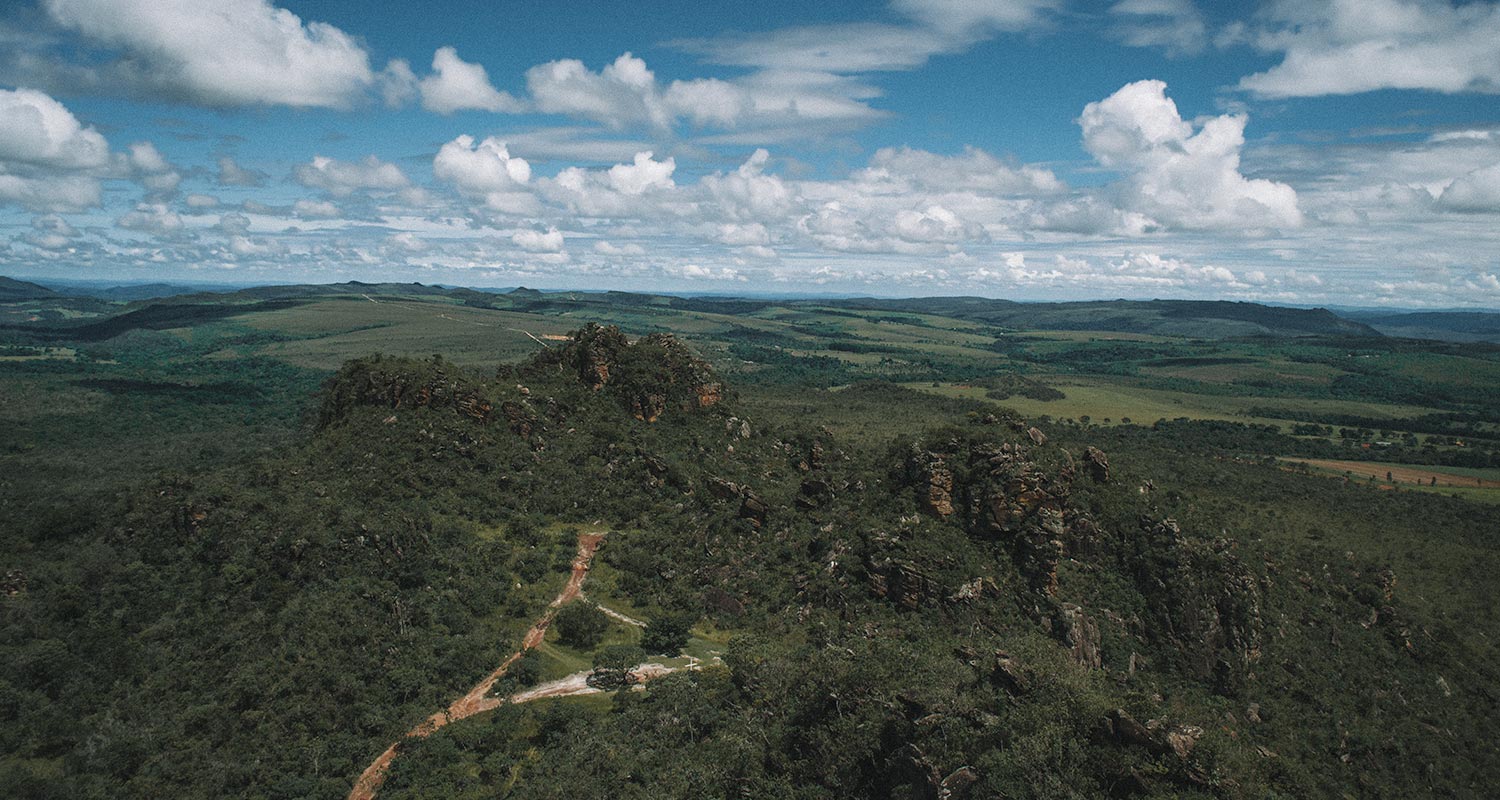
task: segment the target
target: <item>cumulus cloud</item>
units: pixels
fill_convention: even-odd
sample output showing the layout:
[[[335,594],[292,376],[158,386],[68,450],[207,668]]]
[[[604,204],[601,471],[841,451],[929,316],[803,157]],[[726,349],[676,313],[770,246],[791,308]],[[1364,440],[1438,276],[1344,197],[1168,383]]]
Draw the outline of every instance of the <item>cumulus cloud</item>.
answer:
[[[305,187],[321,189],[336,197],[346,197],[357,191],[392,192],[408,188],[411,183],[396,165],[380,161],[374,154],[363,160],[358,162],[344,162],[321,156],[315,156],[309,164],[296,166],[293,174],[296,181]]]
[[[433,74],[421,80],[418,86],[423,108],[443,114],[464,110],[478,110],[494,112],[518,112],[524,110],[524,104],[509,94],[495,89],[482,65],[463,61],[453,47],[442,47],[435,52],[432,63]],[[387,92],[388,103],[398,95]],[[393,80],[401,80],[405,75],[398,75]],[[401,67],[393,67],[399,74]]]
[[[55,214],[35,216],[31,222],[31,230],[23,237],[23,241],[39,249],[51,251],[57,251],[65,249],[73,244],[73,240],[79,236],[79,232],[60,216]]]
[[[304,23],[299,17],[264,0],[43,0],[46,10],[55,21],[102,45],[122,51],[122,59],[99,77],[125,75],[170,97],[212,106],[265,105],[342,108],[354,105],[374,82],[367,53],[354,39],[334,26],[314,21]]]
[[[98,204],[102,194],[98,178],[109,165],[111,158],[105,138],[91,127],[86,127],[63,105],[44,93],[28,89],[0,90],[0,202],[13,202],[35,211],[77,210]]]
[[[666,213],[676,199],[673,191],[677,187],[671,177],[675,169],[675,160],[671,158],[656,162],[651,152],[637,153],[631,164],[617,164],[606,170],[588,170],[572,166],[562,170],[553,178],[538,180],[538,189],[549,200],[565,207],[575,214],[591,217],[650,217]]]
[[[252,169],[245,168],[240,165],[231,156],[224,156],[219,158],[217,162],[218,169],[216,180],[219,185],[224,186],[258,187],[263,185],[268,177],[265,173]]]
[[[109,159],[108,146],[103,136],[91,127],[84,127],[66,107],[46,94],[28,89],[0,90],[0,161],[11,164],[64,169],[84,169],[104,167]]]
[[[483,200],[492,210],[522,214],[536,208],[536,198],[526,189],[531,177],[531,169],[527,160],[510,155],[505,142],[490,136],[478,144],[470,135],[461,135],[441,147],[433,162],[433,171],[437,179],[451,184],[466,197]]]
[[[891,182],[893,192],[903,192],[915,189],[930,191],[973,191],[1002,194],[1041,194],[1057,192],[1065,188],[1061,181],[1049,170],[1029,165],[1015,167],[978,148],[967,145],[959,155],[946,156],[908,147],[879,149],[872,157],[868,167],[856,174],[855,179],[866,182]]]
[[[400,108],[420,96],[419,82],[406,59],[391,59],[378,77],[379,90],[385,105],[389,108]]]
[[[116,220],[116,225],[121,228],[162,236],[171,236],[181,233],[184,227],[183,220],[163,203],[142,203]]]
[[[331,202],[306,199],[299,199],[293,204],[292,211],[296,216],[309,219],[331,219],[340,217],[342,213],[341,209],[335,204]]]
[[[149,142],[138,142],[130,145],[128,149],[127,161],[134,176],[153,196],[166,197],[175,193],[182,179],[180,172]]]
[[[1106,99],[1088,104],[1079,119],[1085,149],[1106,167],[1126,173],[1123,181],[1115,186],[1122,212],[1140,214],[1148,227],[1195,230],[1296,227],[1303,222],[1295,191],[1288,185],[1261,179],[1247,179],[1239,170],[1247,117],[1231,114],[1210,118],[1198,126],[1181,118],[1162,81],[1148,80],[1128,84]]]
[[[558,253],[563,251],[565,244],[564,235],[554,227],[544,232],[531,229],[523,229],[512,235],[511,240],[517,246],[529,252],[538,253]]]
[[[1478,213],[1483,212],[1500,212],[1500,162],[1492,165],[1473,171],[1456,179],[1444,189],[1436,201],[1439,207],[1447,210]]]
[[[770,153],[762,148],[756,150],[741,166],[731,173],[716,173],[703,177],[700,184],[713,200],[723,215],[734,220],[751,220],[774,221],[784,219],[791,213],[795,205],[794,191],[778,176],[764,174],[770,159]]]
[[[676,167],[675,160],[669,157],[662,161],[654,161],[652,152],[643,152],[635,154],[632,165],[618,164],[608,170],[608,183],[613,190],[628,195],[640,195],[651,189],[670,189],[675,185],[671,177]]]
[[[643,60],[626,52],[596,73],[576,59],[558,60],[530,68],[526,76],[533,106],[539,111],[595,121],[617,130],[639,126],[663,132],[682,122],[726,129],[764,129],[786,126],[805,132],[811,126],[863,124],[884,115],[862,102],[878,92],[854,80],[826,72],[770,68],[731,80],[712,78],[676,80],[663,87]]]
[[[605,240],[598,240],[593,246],[593,250],[600,254],[608,256],[643,256],[647,252],[640,244],[630,243],[622,245],[617,245]]]
[[[659,95],[654,74],[642,60],[627,52],[595,74],[577,59],[563,59],[535,66],[527,71],[526,80],[534,104],[539,111],[588,119],[618,128],[633,124],[648,124],[660,128],[669,125],[670,116]]]
[[[191,209],[197,210],[208,209],[217,207],[220,203],[219,199],[213,196],[202,194],[194,193],[187,195],[184,199],[184,203]]]
[[[1456,4],[1441,0],[1276,0],[1268,8],[1269,25],[1251,35],[1251,42],[1261,50],[1283,54],[1282,62],[1268,70],[1242,78],[1240,87],[1263,97],[1296,97],[1351,94],[1384,89],[1422,89],[1443,92],[1500,92],[1500,6],[1490,1]]]

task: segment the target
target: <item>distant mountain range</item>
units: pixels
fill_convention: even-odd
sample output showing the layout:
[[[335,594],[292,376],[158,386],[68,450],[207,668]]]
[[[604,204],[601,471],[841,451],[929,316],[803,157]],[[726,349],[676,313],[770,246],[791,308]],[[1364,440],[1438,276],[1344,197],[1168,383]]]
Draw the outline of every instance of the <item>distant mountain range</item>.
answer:
[[[1390,311],[1286,307],[1247,302],[1179,300],[1112,300],[1069,302],[1023,302],[970,296],[910,298],[788,298],[701,296],[610,291],[541,291],[523,288],[501,290],[432,286],[415,283],[380,283],[300,284],[243,288],[159,283],[113,286],[85,283],[59,284],[55,287],[0,276],[0,302],[87,297],[129,305],[113,318],[82,323],[74,332],[103,337],[131,327],[170,327],[176,319],[241,314],[240,304],[270,301],[291,302],[345,294],[441,296],[473,306],[532,311],[579,310],[593,305],[736,314],[752,313],[772,307],[806,307],[939,315],[1015,330],[1086,330],[1209,339],[1267,336],[1386,336],[1466,342],[1500,342],[1500,313],[1480,311]]]

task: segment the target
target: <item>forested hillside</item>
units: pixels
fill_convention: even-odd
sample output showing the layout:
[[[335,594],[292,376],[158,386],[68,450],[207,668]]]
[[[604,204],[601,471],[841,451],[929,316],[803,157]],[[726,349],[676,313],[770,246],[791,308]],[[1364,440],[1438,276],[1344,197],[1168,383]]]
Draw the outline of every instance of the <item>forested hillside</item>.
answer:
[[[879,381],[826,392],[794,382],[736,384],[680,338],[585,325],[517,363],[476,370],[441,357],[370,356],[350,361],[300,404],[306,420],[244,427],[276,448],[246,447],[119,482],[94,511],[7,493],[8,506],[45,512],[7,522],[0,670],[0,795],[22,797],[341,797],[388,743],[400,741],[379,797],[1065,797],[1484,796],[1497,770],[1495,600],[1485,587],[1497,564],[1491,507],[1433,493],[1383,491],[1289,472],[1203,429],[1039,423],[988,401],[941,396]],[[581,531],[607,532],[580,600],[632,621],[560,622],[496,689],[496,708],[409,740],[402,736],[495,668],[564,585]],[[615,669],[654,657],[668,673],[632,690],[517,703],[507,693],[581,669]],[[5,456],[13,466],[32,458],[16,438]],[[262,392],[301,374],[266,372]]]

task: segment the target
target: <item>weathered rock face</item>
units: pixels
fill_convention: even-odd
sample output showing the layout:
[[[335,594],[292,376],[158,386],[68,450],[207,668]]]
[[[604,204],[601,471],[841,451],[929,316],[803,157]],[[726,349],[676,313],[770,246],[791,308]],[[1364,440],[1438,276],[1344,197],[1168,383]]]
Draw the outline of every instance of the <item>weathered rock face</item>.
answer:
[[[954,474],[939,453],[917,451],[909,455],[906,471],[915,484],[918,506],[922,511],[938,517],[948,517],[954,513]]]
[[[755,530],[760,530],[763,526],[770,508],[759,496],[747,489],[742,488],[742,500],[738,513],[739,517],[748,521]]]
[[[615,395],[638,420],[653,422],[669,409],[675,407],[687,410],[711,408],[723,402],[725,389],[707,363],[695,357],[685,344],[669,334],[650,334],[633,343],[616,327],[592,324],[572,333],[572,340],[563,347],[547,349],[537,354],[526,369],[539,370],[559,369],[575,373],[581,383],[597,391],[605,390]]]
[[[501,404],[501,410],[511,430],[523,438],[529,438],[538,422],[535,416],[521,402],[507,401]]]
[[[1103,483],[1108,481],[1110,476],[1110,466],[1106,454],[1097,448],[1090,446],[1085,451],[1083,458],[1084,467],[1090,476],[1097,482]]]
[[[646,393],[635,396],[631,402],[631,412],[636,419],[648,422],[656,422],[665,410],[666,404],[666,399],[662,394]]]
[[[1185,668],[1201,679],[1212,678],[1220,693],[1235,694],[1249,664],[1259,658],[1262,629],[1260,584],[1234,554],[1229,541],[1189,539],[1174,520],[1144,518],[1125,558],[1140,590],[1149,603],[1148,634],[1169,642]]]
[[[1101,642],[1099,628],[1080,606],[1072,603],[1063,603],[1060,623],[1063,644],[1068,647],[1075,662],[1089,669],[1098,669],[1102,668]]]
[[[928,603],[939,601],[947,594],[939,583],[913,562],[899,559],[885,559],[865,565],[870,587],[874,596],[892,600],[905,609],[914,610]]]
[[[355,407],[370,406],[393,409],[444,408],[480,422],[487,421],[493,410],[491,401],[482,387],[466,376],[460,368],[439,360],[420,360],[374,356],[349,362],[326,384],[319,422],[322,427],[344,418]]]

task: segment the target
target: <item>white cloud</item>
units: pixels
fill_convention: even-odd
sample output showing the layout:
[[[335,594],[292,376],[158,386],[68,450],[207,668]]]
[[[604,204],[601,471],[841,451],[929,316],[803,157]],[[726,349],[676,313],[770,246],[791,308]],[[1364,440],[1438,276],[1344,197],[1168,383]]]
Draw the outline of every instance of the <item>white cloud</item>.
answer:
[[[765,226],[759,223],[724,223],[719,226],[717,238],[721,243],[732,246],[762,246],[770,244],[771,240],[769,232]]]
[[[321,156],[315,156],[309,164],[296,166],[293,177],[302,185],[323,190],[336,197],[346,197],[357,191],[394,192],[410,187],[410,182],[397,166],[381,161],[375,156],[371,155],[359,162],[344,162]]]
[[[1448,210],[1466,212],[1500,212],[1500,162],[1487,167],[1472,171],[1456,179],[1442,192],[1436,201],[1439,207]]]
[[[420,90],[418,81],[408,62],[404,59],[391,59],[378,77],[379,91],[387,108],[400,108],[419,96]]]
[[[0,90],[0,163],[60,169],[91,169],[105,166],[109,158],[108,146],[103,136],[91,127],[85,128],[67,108],[46,94],[28,89]]]
[[[214,228],[222,233],[233,235],[246,233],[252,225],[251,220],[247,216],[233,212],[221,214]]]
[[[784,220],[794,209],[794,192],[779,176],[763,174],[771,155],[764,149],[758,149],[737,169],[729,174],[716,173],[703,177],[700,183],[717,205],[722,215],[733,220],[759,220],[771,222]]]
[[[218,171],[216,180],[219,185],[224,186],[258,187],[264,185],[268,176],[256,170],[242,167],[231,156],[224,156],[217,159]]]
[[[482,65],[463,61],[453,47],[442,47],[435,51],[432,63],[433,73],[418,83],[423,108],[443,114],[464,110],[478,110],[494,112],[521,112],[525,105],[509,94],[495,89]],[[392,67],[398,74],[402,67]]]
[[[975,191],[1000,194],[1040,194],[1056,192],[1065,188],[1051,171],[1033,166],[1011,167],[987,152],[967,145],[959,155],[945,156],[907,147],[879,149],[873,156],[868,167],[856,174],[856,180],[868,182],[891,182],[893,192],[907,192],[914,188],[929,191]]]
[[[33,210],[77,210],[99,204],[101,194],[98,178],[108,167],[111,159],[106,139],[91,127],[84,127],[66,107],[46,94],[28,89],[0,90],[0,202],[13,202]]]
[[[593,246],[593,250],[600,254],[610,256],[643,256],[647,252],[640,244],[630,243],[617,246],[605,240],[598,240]]]
[[[413,232],[401,232],[390,235],[385,241],[386,249],[404,254],[419,254],[428,250],[428,243]]]
[[[307,199],[299,199],[293,204],[292,211],[296,216],[311,219],[332,219],[342,216],[342,211],[337,205],[328,201],[318,201]]]
[[[1271,25],[1252,36],[1253,43],[1263,51],[1283,53],[1283,62],[1268,70],[1242,78],[1239,86],[1263,97],[1295,97],[1350,94],[1385,89],[1422,89],[1443,92],[1500,93],[1500,3],[1474,2],[1455,5],[1445,0],[1276,0],[1267,10]]]
[[[662,161],[654,161],[652,152],[643,152],[635,154],[632,164],[616,164],[608,170],[608,183],[614,190],[626,195],[640,195],[652,189],[672,189],[675,185],[671,177],[676,167],[675,160],[669,157]]]
[[[708,78],[674,81],[663,88],[643,60],[627,52],[596,73],[576,59],[566,59],[535,66],[526,73],[533,106],[539,111],[595,121],[616,130],[642,126],[661,133],[684,121],[700,127],[765,130],[783,125],[804,134],[819,126],[837,127],[862,124],[884,116],[863,102],[879,93],[855,80],[827,72],[779,68],[766,69],[731,80]]]
[[[149,142],[138,142],[129,145],[127,160],[133,174],[153,196],[169,196],[175,193],[182,179],[181,173]]]
[[[959,33],[976,31],[1016,31],[1038,26],[1047,20],[1049,14],[1064,4],[1060,0],[894,0],[892,7],[938,30]]]
[[[531,229],[522,229],[511,236],[512,242],[524,250],[535,253],[558,253],[563,251],[565,244],[564,235],[555,228],[550,228],[547,232],[542,232]]]
[[[1170,55],[1189,55],[1201,52],[1206,45],[1207,29],[1204,19],[1192,0],[1122,0],[1109,8],[1109,12],[1117,21],[1114,33],[1128,46],[1162,48]]]
[[[591,71],[578,59],[565,59],[534,66],[526,72],[526,80],[534,104],[539,111],[593,120],[617,128],[638,123],[664,129],[670,122],[670,116],[659,95],[654,74],[646,66],[644,61],[627,52],[597,73]]]
[[[31,222],[32,230],[22,238],[25,242],[39,249],[51,251],[61,251],[72,245],[80,233],[63,218],[55,214],[35,216]]]
[[[219,199],[213,196],[202,194],[194,193],[186,196],[184,199],[185,204],[191,209],[197,210],[208,209],[217,207],[220,203]]]
[[[104,45],[125,51],[119,66],[138,74],[136,78],[173,97],[212,106],[259,105],[342,108],[354,105],[374,82],[367,53],[353,38],[329,24],[314,21],[305,23],[296,15],[262,0],[43,0],[52,19]]]
[[[530,164],[524,159],[512,156],[503,141],[490,137],[476,144],[472,136],[461,135],[441,147],[433,162],[434,175],[439,180],[452,184],[466,197],[483,200],[492,210],[509,213],[525,213],[537,209],[537,201],[527,188],[531,175]]]
[[[231,254],[237,259],[261,259],[286,254],[286,247],[278,241],[261,239],[254,239],[239,235],[230,236],[228,247]]]
[[[183,220],[163,203],[143,203],[137,205],[135,209],[123,215],[116,220],[116,225],[121,228],[154,234],[160,236],[168,236],[180,233],[184,227]]]
[[[1080,119],[1085,148],[1104,166],[1125,172],[1125,180],[1111,188],[1118,193],[1120,211],[1143,215],[1149,227],[1193,230],[1297,227],[1303,222],[1295,191],[1288,185],[1261,179],[1248,179],[1239,172],[1246,117],[1232,114],[1210,118],[1198,126],[1181,118],[1174,102],[1165,95],[1166,86],[1162,81],[1148,80],[1128,84],[1106,99],[1086,105]]]

